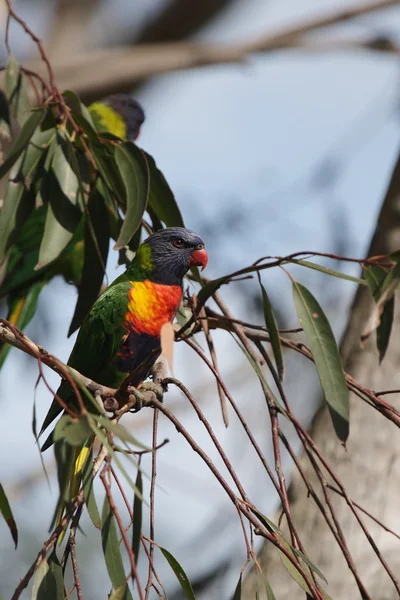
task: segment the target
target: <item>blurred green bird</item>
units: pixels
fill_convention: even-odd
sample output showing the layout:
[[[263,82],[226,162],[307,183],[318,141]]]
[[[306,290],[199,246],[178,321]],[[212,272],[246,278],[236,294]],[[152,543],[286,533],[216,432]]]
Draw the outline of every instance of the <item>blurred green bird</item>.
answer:
[[[46,206],[41,206],[32,212],[31,216],[26,220],[12,247],[3,280],[0,273],[0,299],[6,297],[8,307],[7,320],[21,329],[25,328],[36,312],[40,292],[54,276],[63,276],[65,281],[79,287],[81,279],[84,259],[83,224],[80,225],[69,243],[57,259],[38,270],[33,270],[38,262],[39,250],[44,231],[46,215]],[[144,112],[139,103],[127,94],[114,94],[92,104],[88,108],[98,133],[110,133],[125,141],[133,141],[137,139],[145,117]],[[0,369],[11,347],[5,343],[0,342]]]

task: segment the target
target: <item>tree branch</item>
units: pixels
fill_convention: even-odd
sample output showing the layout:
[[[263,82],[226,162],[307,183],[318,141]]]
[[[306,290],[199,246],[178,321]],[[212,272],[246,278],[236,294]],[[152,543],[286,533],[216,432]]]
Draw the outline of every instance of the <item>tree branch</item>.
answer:
[[[89,52],[85,55],[69,56],[53,63],[53,70],[60,89],[73,89],[80,94],[86,102],[107,94],[131,90],[135,83],[153,75],[167,72],[216,64],[241,62],[252,54],[300,47],[304,50],[321,51],[332,49],[332,46],[304,45],[303,36],[316,30],[348,21],[367,14],[398,5],[400,0],[375,0],[354,5],[346,10],[331,11],[311,20],[303,20],[293,26],[284,28],[276,33],[268,32],[254,40],[239,44],[200,44],[196,42],[184,42],[153,44],[142,44],[132,47],[109,48]],[[370,42],[356,42],[357,47],[381,51],[399,52],[397,46],[391,43],[377,44],[375,39]],[[43,73],[43,66],[36,60],[25,65],[31,70]],[[343,49],[348,49],[348,42],[343,42]],[[335,49],[340,49],[339,44]]]

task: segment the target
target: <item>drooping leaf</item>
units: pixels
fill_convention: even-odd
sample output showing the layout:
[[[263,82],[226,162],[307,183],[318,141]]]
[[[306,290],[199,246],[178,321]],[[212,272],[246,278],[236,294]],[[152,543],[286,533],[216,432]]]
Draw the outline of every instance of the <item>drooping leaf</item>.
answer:
[[[125,190],[126,202],[126,212],[124,221],[117,241],[114,247],[116,251],[128,244],[134,234],[140,226],[142,218],[147,204],[149,192],[149,176],[147,163],[143,152],[138,149],[133,143],[127,143],[116,146],[115,151],[115,158]]]
[[[294,259],[287,262],[289,262],[315,270],[317,270],[328,275],[343,279],[348,280],[361,285],[366,285],[366,281],[360,278],[355,277],[332,269],[306,260],[298,259]]]
[[[84,497],[88,512],[94,526],[99,529],[101,528],[101,520],[95,497],[93,485],[93,453],[91,449],[87,457],[85,464],[82,471],[82,484],[84,493]]]
[[[271,344],[277,368],[278,375],[280,380],[283,381],[284,369],[283,356],[279,332],[272,306],[265,288],[261,282],[260,275],[259,277],[259,281],[262,293],[264,316],[266,326],[269,332]]]
[[[158,168],[152,156],[145,152],[150,172],[150,189],[148,206],[153,210],[157,217],[169,227],[175,226],[184,227],[183,219],[173,193],[163,174]]]
[[[310,568],[313,571],[327,584],[328,584],[328,582],[326,578],[323,574],[314,564],[308,557],[308,556],[299,550],[295,548],[292,548],[293,552],[305,562]]]
[[[77,93],[72,90],[68,90],[63,93],[63,96],[74,113],[74,117],[81,116],[83,120],[79,120],[78,124],[82,127],[85,133],[90,135],[91,133],[95,134],[95,126],[90,112],[86,106],[82,102],[79,97]]]
[[[66,144],[62,137],[58,134],[56,143],[51,146],[53,152],[49,160],[48,180],[46,192],[49,200],[43,237],[40,248],[38,263],[35,268],[37,270],[57,258],[72,238],[81,218],[81,211],[79,207],[83,202],[79,189],[78,179],[69,163]]]
[[[5,139],[10,139],[11,135],[11,127],[9,111],[9,107],[6,96],[5,96],[4,92],[0,90],[0,138]]]
[[[14,181],[10,180],[8,185],[3,207],[0,213],[0,265],[4,260],[8,250],[27,218],[34,208],[35,197],[31,190],[26,190],[23,181]]]
[[[341,441],[346,442],[349,432],[349,395],[339,352],[330,324],[321,307],[312,294],[301,283],[293,281],[293,293],[295,308],[311,349],[318,374],[336,433]]]
[[[57,474],[59,486],[59,497],[50,528],[52,528],[56,521],[60,507],[66,503],[68,503],[70,499],[69,494],[69,488],[74,466],[75,452],[75,448],[69,444],[63,443],[65,442],[61,439],[54,444],[54,451],[57,468]]]
[[[304,591],[311,596],[311,593],[309,587],[304,578],[300,572],[284,553],[280,550],[278,550],[279,555],[282,562],[289,574]],[[287,550],[294,556],[293,552],[292,552],[290,547],[288,543],[283,542]]]
[[[381,316],[387,303],[392,299],[397,288],[400,283],[400,263],[397,263],[387,274],[380,287],[379,292],[380,290],[379,296],[376,300],[376,304],[373,308],[362,333],[361,340],[365,341],[369,336],[380,324],[381,320]]]
[[[267,600],[276,600],[275,596],[271,587],[268,581],[267,581],[265,577],[264,578],[263,577],[266,594],[266,596]]]
[[[121,462],[118,457],[117,454],[109,443],[108,439],[103,430],[98,427],[96,422],[89,413],[88,417],[92,430],[107,450],[109,454],[113,459],[114,462],[120,470],[129,485],[130,485],[134,492],[136,494],[145,502],[142,495],[129,475]],[[130,454],[126,454],[126,458],[132,462],[137,469],[137,463]]]
[[[21,70],[20,66],[17,62],[12,54],[10,53],[6,68],[5,79],[5,88],[11,111],[21,127],[29,116],[29,112],[32,107],[29,97],[28,88],[25,77]]]
[[[239,578],[232,600],[241,600],[242,594],[241,595],[242,587],[242,575],[240,574]]]
[[[39,596],[39,590],[44,579],[49,570],[49,566],[45,557],[36,571],[33,581],[31,600],[44,600],[43,593],[46,589],[51,580],[48,580],[47,585],[44,586],[41,591],[41,593]],[[49,593],[55,593],[55,581],[53,581],[53,586],[50,586]]]
[[[109,223],[109,216],[101,196],[97,193],[93,193],[90,198],[86,212],[84,242],[84,261],[78,298],[74,313],[68,333],[68,337],[78,328],[96,300],[98,296],[103,282],[109,247],[110,228]]]
[[[194,592],[190,582],[185,572],[182,567],[173,555],[164,548],[160,546],[160,549],[170,566],[174,572],[185,596],[186,600],[195,600]]]
[[[108,598],[108,600],[127,600],[130,596],[130,591],[126,583],[122,585],[118,589],[114,590]]]
[[[54,596],[51,596],[51,600],[64,600],[64,581],[63,570],[60,563],[55,550],[54,548],[48,559],[49,572],[53,577],[54,583],[55,581],[56,592]]]
[[[118,423],[112,422],[108,417],[104,416],[100,416],[95,420],[103,427],[108,431],[110,431],[124,442],[128,442],[140,448],[145,450],[149,450],[148,446],[145,445],[138,440],[130,433],[126,427]]]
[[[11,146],[6,159],[0,166],[0,178],[4,176],[15,163],[21,154],[26,148],[34,133],[44,118],[46,111],[43,109],[37,109],[31,113],[29,117],[25,122],[21,130]]]
[[[216,292],[223,284],[227,283],[230,279],[230,275],[226,275],[228,276],[223,276],[214,280],[210,281],[202,287],[198,294],[198,304],[203,305],[208,298],[212,296],[212,294]]]
[[[13,540],[16,548],[18,543],[18,532],[16,523],[14,519],[8,499],[6,495],[3,487],[0,482],[0,511],[10,531]]]
[[[377,346],[379,354],[379,359],[381,363],[388,347],[393,322],[394,312],[394,304],[395,300],[394,295],[384,302],[382,312],[379,314],[373,311],[374,318],[380,321],[377,327]],[[369,266],[364,268],[364,276],[375,302],[378,303],[385,290],[384,286],[391,282],[388,278],[390,271],[386,268],[379,265],[375,266]],[[396,287],[396,283],[394,283],[394,290]],[[361,339],[366,339],[367,336]],[[364,331],[363,336],[366,335]]]
[[[134,494],[133,513],[132,543],[132,550],[134,554],[135,558],[136,564],[138,564],[138,560],[140,547],[140,542],[142,527],[142,510],[143,504],[142,499],[143,489],[142,474],[140,468],[138,468],[135,484],[141,495]]]
[[[42,131],[37,127],[25,151],[24,152],[20,170],[18,174],[17,178],[23,180],[25,187],[29,189],[33,180],[39,163],[45,152],[56,136],[56,129],[53,128]]]
[[[85,443],[92,433],[87,417],[85,415],[81,416],[79,420],[72,419],[70,415],[66,414],[61,417],[56,426],[53,435],[53,441],[56,442],[62,440],[73,446],[80,446]]]
[[[116,590],[125,584],[126,577],[123,564],[117,532],[115,520],[106,494],[105,496],[102,513],[101,538],[103,552],[108,573],[114,589]],[[132,599],[131,593],[126,585],[128,591],[126,598]]]

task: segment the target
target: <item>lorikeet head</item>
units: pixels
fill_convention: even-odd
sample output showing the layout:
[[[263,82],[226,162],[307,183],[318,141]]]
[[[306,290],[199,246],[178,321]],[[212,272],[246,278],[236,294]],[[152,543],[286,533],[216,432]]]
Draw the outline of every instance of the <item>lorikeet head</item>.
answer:
[[[180,285],[183,277],[191,266],[201,266],[204,270],[208,261],[208,256],[204,246],[204,241],[199,235],[185,228],[177,227],[172,227],[158,231],[147,238],[143,243],[139,249],[137,255],[139,262],[145,269],[151,273],[151,280],[168,285]]]

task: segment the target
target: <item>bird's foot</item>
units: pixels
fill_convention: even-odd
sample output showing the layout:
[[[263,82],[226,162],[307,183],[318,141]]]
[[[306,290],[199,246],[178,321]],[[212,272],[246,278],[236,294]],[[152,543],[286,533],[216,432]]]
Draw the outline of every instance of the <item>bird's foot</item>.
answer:
[[[135,413],[140,411],[145,403],[145,399],[143,395],[138,389],[133,386],[128,386],[127,391],[129,395],[129,403],[135,403],[132,407],[129,412]]]
[[[143,392],[150,392],[154,394],[157,400],[158,400],[163,403],[163,400],[164,392],[168,390],[163,386],[161,381],[155,380],[143,383],[140,387],[140,391]]]

